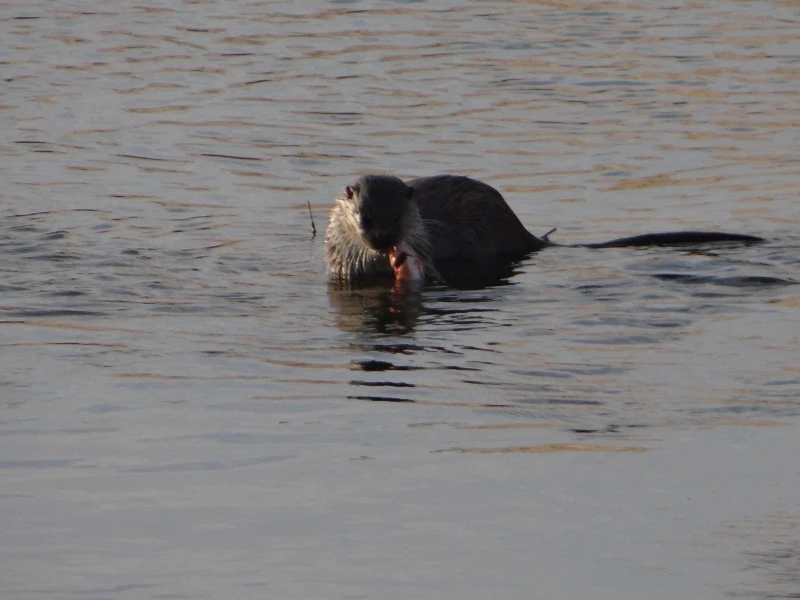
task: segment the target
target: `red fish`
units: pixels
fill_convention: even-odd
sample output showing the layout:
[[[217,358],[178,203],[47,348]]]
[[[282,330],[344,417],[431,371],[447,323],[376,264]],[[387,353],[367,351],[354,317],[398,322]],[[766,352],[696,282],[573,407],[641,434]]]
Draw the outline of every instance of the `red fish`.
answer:
[[[422,260],[415,256],[395,247],[389,253],[389,260],[394,272],[396,281],[402,281],[424,282],[425,277],[424,264]]]

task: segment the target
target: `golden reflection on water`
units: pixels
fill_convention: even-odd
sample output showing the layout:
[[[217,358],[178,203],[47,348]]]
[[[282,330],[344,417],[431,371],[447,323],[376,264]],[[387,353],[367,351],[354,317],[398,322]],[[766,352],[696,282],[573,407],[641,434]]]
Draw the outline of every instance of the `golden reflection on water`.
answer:
[[[235,584],[208,592],[206,579],[172,564],[229,569],[237,583],[257,572],[297,573],[297,553],[275,556],[274,536],[233,520],[242,507],[224,502],[254,495],[252,523],[272,523],[262,511],[282,488],[317,486],[306,505],[293,494],[290,508],[313,518],[325,490],[356,489],[361,526],[361,507],[387,506],[442,479],[422,476],[432,457],[447,462],[447,475],[470,492],[487,493],[482,477],[513,469],[519,459],[564,464],[546,487],[565,491],[539,501],[540,510],[581,495],[580,480],[629,459],[630,474],[613,482],[635,496],[641,473],[667,465],[657,476],[704,474],[722,488],[752,472],[720,479],[703,442],[711,432],[735,449],[765,435],[788,446],[798,415],[798,209],[800,98],[797,80],[799,48],[797,2],[663,4],[639,2],[354,3],[202,2],[156,6],[113,1],[71,7],[39,1],[6,4],[0,22],[3,63],[0,323],[5,452],[20,477],[8,480],[30,496],[6,513],[34,514],[37,526],[17,535],[37,564],[6,554],[11,590],[22,595],[93,595],[72,582],[93,580],[114,591],[130,562],[115,562],[113,540],[135,531],[135,556],[158,556],[153,594],[197,596],[190,590],[161,583],[198,581],[200,595],[243,596]],[[349,290],[327,285],[320,241],[330,200],[356,175],[370,171],[410,177],[448,171],[484,179],[499,189],[534,234],[558,227],[552,239],[569,244],[668,229],[722,229],[760,234],[771,241],[760,247],[691,252],[554,249],[528,259],[486,287],[466,284],[405,297],[386,287]],[[334,582],[359,580],[351,565],[398,558],[381,554],[335,566],[344,534],[330,553],[316,532],[286,545],[325,553],[302,559]],[[215,517],[221,529],[245,536],[249,557],[222,564],[192,552]],[[160,542],[140,541],[141,525],[157,513],[162,523],[176,524],[174,508],[193,534],[172,531],[180,561]],[[342,462],[375,457],[384,498],[348,480]],[[772,579],[797,570],[767,549],[752,561]],[[56,471],[24,466],[24,461],[49,452],[80,463]],[[283,477],[256,468],[266,451],[297,460]],[[220,477],[195,481],[188,499],[169,486],[205,465]],[[669,513],[696,525],[684,504],[653,509],[642,499],[643,522]],[[631,571],[655,577],[671,565],[646,565],[620,574],[619,586],[644,589]],[[670,583],[690,581],[705,592],[717,583],[677,565]],[[405,597],[429,581],[413,569],[397,569]],[[46,590],[41,564],[63,564],[67,554],[74,559]],[[213,548],[236,558],[240,546],[215,535]],[[484,556],[488,573],[494,556],[513,557],[506,540]],[[776,458],[765,465],[780,474],[792,469]],[[650,590],[671,590],[658,578],[645,580]],[[187,462],[151,456],[185,451]],[[705,500],[708,516],[729,503]],[[157,478],[158,464],[172,469],[169,482]],[[454,580],[445,595],[469,596]],[[512,517],[523,530],[531,515],[522,511]],[[311,237],[308,204],[321,230]],[[410,503],[400,506],[411,521],[420,515]],[[516,487],[532,470],[509,474]],[[288,597],[298,590],[276,587],[273,595]],[[237,467],[246,468],[246,486],[235,479]],[[669,458],[686,447],[693,460]],[[427,560],[432,546],[409,551]],[[470,523],[486,523],[484,505]]]

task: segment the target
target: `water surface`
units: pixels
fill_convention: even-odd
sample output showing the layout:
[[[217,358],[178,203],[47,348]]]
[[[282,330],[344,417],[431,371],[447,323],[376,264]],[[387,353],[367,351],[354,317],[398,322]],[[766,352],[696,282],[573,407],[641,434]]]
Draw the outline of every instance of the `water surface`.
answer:
[[[0,582],[7,598],[658,598],[794,597],[799,591],[800,315],[798,8],[795,2],[664,4],[652,3],[269,2],[139,3],[86,1],[74,3],[19,2],[6,5],[1,21],[2,93],[0,261]],[[475,176],[499,188],[530,230],[567,244],[673,229],[727,230],[764,236],[767,244],[676,249],[549,249],[523,261],[490,286],[433,287],[411,295],[378,286],[352,290],[327,283],[322,238],[330,200],[355,176],[369,171],[414,176],[446,172]]]

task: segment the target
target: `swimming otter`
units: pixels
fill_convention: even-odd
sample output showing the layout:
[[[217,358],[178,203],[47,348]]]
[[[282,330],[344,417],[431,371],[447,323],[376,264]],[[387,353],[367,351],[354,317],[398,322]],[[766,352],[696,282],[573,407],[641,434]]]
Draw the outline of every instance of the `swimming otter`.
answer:
[[[485,183],[463,176],[443,175],[414,179],[407,183],[396,177],[384,175],[366,175],[358,178],[340,192],[330,213],[325,243],[328,268],[335,278],[354,281],[398,273],[407,255],[421,264],[426,278],[437,279],[442,266],[455,263],[468,264],[517,260],[530,253],[556,244],[543,237],[536,237],[525,228],[499,192]],[[763,238],[747,235],[712,232],[671,232],[622,238],[600,243],[578,245],[591,248],[627,247],[717,242],[762,242]]]

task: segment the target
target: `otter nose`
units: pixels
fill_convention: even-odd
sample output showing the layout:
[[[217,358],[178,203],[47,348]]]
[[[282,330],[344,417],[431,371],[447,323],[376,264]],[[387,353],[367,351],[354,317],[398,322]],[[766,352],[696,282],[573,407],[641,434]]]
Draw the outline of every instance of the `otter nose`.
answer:
[[[367,237],[368,244],[374,249],[380,251],[387,251],[396,245],[396,237],[394,234],[385,232],[377,232],[375,233],[370,233]]]

